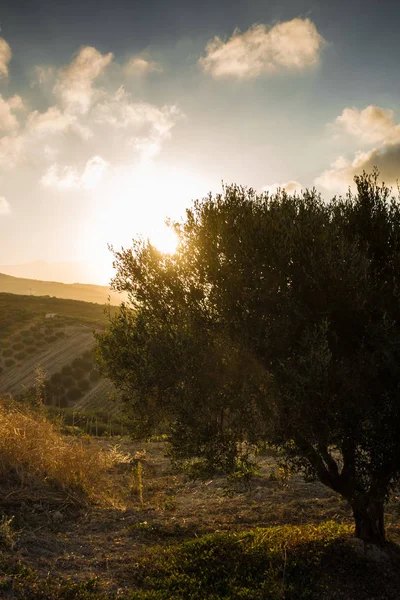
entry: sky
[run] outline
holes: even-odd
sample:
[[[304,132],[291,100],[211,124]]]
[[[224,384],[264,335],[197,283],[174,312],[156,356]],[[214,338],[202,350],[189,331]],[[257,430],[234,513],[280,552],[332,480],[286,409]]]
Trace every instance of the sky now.
[[[169,0],[3,0],[0,11],[0,266],[26,265],[18,274],[61,280],[106,284],[110,280],[112,256],[106,244],[126,248],[137,235],[149,238],[163,250],[172,246],[165,218],[180,219],[194,199],[222,191],[222,183],[235,183],[273,192],[280,186],[291,192],[315,186],[325,198],[346,192],[355,175],[377,166],[385,183],[395,186],[400,173],[400,80],[398,68],[398,27],[400,8],[397,1],[312,0]]]

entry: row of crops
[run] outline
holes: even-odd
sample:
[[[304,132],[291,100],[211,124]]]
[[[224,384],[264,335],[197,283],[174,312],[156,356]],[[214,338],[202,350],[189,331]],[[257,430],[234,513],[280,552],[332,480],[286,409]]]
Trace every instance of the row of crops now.
[[[60,408],[66,408],[74,404],[84,396],[99,380],[101,376],[96,366],[94,357],[92,351],[87,351],[82,355],[74,359],[70,364],[66,365],[58,372],[53,374],[45,383],[44,398],[46,403]]]
[[[58,318],[35,321],[31,326],[20,330],[14,333],[10,336],[2,340],[0,351],[0,373],[6,369],[19,365],[28,358],[36,355],[58,340],[62,339],[66,336],[65,329],[65,319]]]

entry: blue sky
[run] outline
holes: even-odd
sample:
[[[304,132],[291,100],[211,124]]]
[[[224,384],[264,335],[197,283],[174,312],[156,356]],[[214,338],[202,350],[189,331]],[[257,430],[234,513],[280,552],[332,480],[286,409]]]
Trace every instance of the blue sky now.
[[[210,2],[134,0],[95,1],[15,0],[3,3],[0,12],[0,265],[27,263],[34,260],[85,263],[86,273],[76,271],[76,277],[94,282],[108,281],[111,259],[106,244],[127,245],[136,234],[148,236],[161,246],[169,241],[163,225],[165,217],[179,218],[193,199],[221,188],[221,180],[273,191],[278,184],[292,191],[315,185],[325,197],[344,192],[355,174],[376,164],[386,182],[395,185],[400,169],[400,79],[398,75],[398,3],[393,1],[228,1]],[[67,280],[60,268],[59,278]]]

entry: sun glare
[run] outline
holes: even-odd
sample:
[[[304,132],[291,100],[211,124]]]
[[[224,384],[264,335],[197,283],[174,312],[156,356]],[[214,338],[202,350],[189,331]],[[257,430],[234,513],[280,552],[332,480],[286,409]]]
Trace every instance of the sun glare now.
[[[176,252],[178,243],[179,242],[178,237],[172,229],[165,224],[164,227],[156,229],[149,235],[149,239],[152,245],[153,245],[161,252],[165,254],[173,254]]]

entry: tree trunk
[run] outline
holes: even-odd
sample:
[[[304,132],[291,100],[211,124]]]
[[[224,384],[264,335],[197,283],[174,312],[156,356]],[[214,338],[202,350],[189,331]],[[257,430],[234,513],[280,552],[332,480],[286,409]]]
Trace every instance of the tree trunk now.
[[[385,545],[384,510],[384,503],[381,501],[370,500],[366,502],[357,502],[352,505],[355,522],[355,533],[356,537],[361,539],[366,542],[372,543],[376,545]]]

